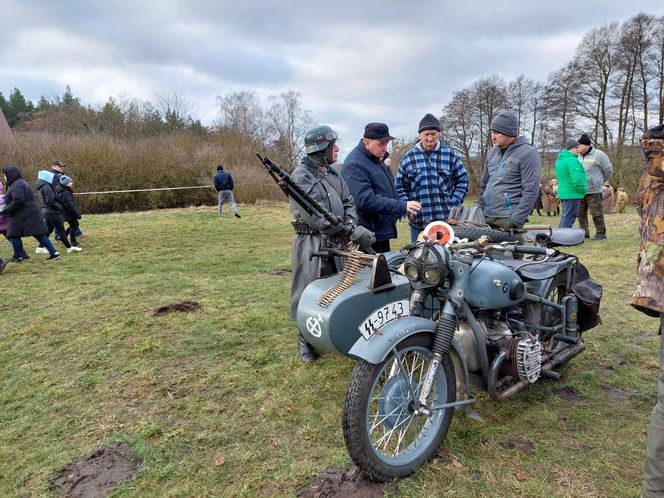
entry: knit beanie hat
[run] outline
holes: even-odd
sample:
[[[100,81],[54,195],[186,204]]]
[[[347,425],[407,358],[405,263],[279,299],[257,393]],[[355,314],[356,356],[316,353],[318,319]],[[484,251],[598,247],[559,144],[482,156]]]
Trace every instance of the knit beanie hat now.
[[[418,133],[428,130],[432,130],[441,131],[440,123],[438,119],[432,113],[427,113],[422,119],[419,124]]]
[[[60,178],[60,184],[66,186],[70,185],[72,182],[72,178],[66,175],[61,175]]]
[[[516,112],[510,108],[497,113],[490,125],[490,130],[498,132],[511,137],[516,137],[518,134],[518,117]]]
[[[592,143],[590,137],[586,133],[582,134],[578,141],[579,143],[580,144],[589,146],[593,144]]]
[[[565,148],[566,150],[570,150],[578,146],[580,142],[573,138],[568,138],[565,143]]]

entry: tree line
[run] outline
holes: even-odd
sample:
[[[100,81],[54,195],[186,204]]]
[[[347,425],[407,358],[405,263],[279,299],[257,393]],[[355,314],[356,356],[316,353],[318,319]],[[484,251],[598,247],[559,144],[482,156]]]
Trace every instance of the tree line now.
[[[523,74],[508,82],[495,74],[480,78],[467,87],[453,93],[451,100],[441,110],[441,126],[445,140],[461,153],[476,185],[491,143],[489,135],[489,124],[498,110],[510,107],[518,113],[521,133],[530,139],[531,143],[545,155],[560,150],[568,137],[577,137],[582,133],[588,133],[596,144],[610,154],[618,169],[619,176],[629,176],[630,172],[620,171],[621,164],[630,157],[629,148],[637,145],[641,134],[651,126],[664,122],[664,16],[657,17],[644,13],[640,13],[620,24],[615,22],[606,24],[585,33],[571,60],[562,67],[550,73],[545,81],[536,81]]]

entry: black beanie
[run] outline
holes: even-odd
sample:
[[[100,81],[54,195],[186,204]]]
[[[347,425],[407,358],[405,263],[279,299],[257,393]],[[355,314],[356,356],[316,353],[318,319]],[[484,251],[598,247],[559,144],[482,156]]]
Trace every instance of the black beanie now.
[[[578,140],[579,144],[585,145],[587,146],[591,146],[592,144],[590,137],[586,134],[584,132]]]
[[[440,123],[438,119],[431,113],[427,113],[422,119],[419,124],[418,133],[428,130],[432,130],[441,131]]]

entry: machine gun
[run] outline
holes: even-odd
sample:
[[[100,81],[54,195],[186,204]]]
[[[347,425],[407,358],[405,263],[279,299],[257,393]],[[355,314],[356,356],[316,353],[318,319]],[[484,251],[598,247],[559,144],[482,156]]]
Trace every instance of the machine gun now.
[[[288,172],[273,161],[268,156],[262,157],[259,153],[257,156],[268,172],[287,197],[291,198],[307,212],[311,216],[317,215],[322,216],[334,227],[346,235],[350,235],[354,227],[349,225],[345,225],[342,219],[329,211],[305,191],[293,180]]]

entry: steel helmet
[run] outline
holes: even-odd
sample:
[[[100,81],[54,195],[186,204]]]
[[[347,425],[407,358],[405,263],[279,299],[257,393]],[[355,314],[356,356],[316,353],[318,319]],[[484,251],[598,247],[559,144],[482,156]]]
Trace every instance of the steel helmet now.
[[[305,147],[305,153],[310,154],[321,151],[323,151],[333,142],[337,140],[338,136],[329,126],[322,125],[314,128],[307,132],[304,139]]]

